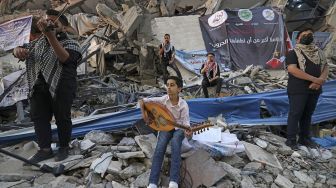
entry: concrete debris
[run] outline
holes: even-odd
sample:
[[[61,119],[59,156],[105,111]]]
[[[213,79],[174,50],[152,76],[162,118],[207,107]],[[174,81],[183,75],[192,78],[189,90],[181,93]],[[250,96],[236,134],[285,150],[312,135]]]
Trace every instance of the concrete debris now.
[[[250,177],[248,176],[244,176],[241,182],[241,188],[255,188],[255,186],[254,186],[252,181]]]
[[[240,182],[241,180],[241,170],[233,167],[231,165],[227,164],[224,162],[220,162],[220,164],[227,174],[228,177],[233,180],[237,182]]]
[[[251,161],[257,161],[261,163],[264,163],[271,166],[278,168],[282,170],[283,169],[280,163],[276,157],[276,156],[271,154],[267,152],[261,148],[255,145],[245,142],[244,141],[245,150],[247,155]]]
[[[312,184],[314,183],[313,179],[306,174],[306,173],[298,171],[294,171],[294,174],[299,180],[308,184]]]
[[[127,179],[133,176],[138,176],[143,173],[146,169],[146,167],[141,163],[132,163],[132,164],[121,171],[119,174],[120,177],[125,180],[126,179]]]
[[[190,157],[186,159],[185,163],[185,167],[186,169],[190,174],[190,176],[185,177],[185,182],[193,182],[192,185],[193,188],[202,185],[204,185],[208,187],[213,185],[227,174],[225,171],[226,169],[217,164],[214,159],[212,159],[208,153],[204,151],[201,150],[194,153]],[[198,170],[201,169],[203,170]]]
[[[118,153],[114,154],[119,158],[122,159],[137,158],[145,158],[145,156],[143,152],[142,151],[138,151],[136,152],[132,152]]]
[[[94,171],[96,173],[101,174],[102,178],[103,177],[107,169],[108,168],[111,161],[113,155],[111,154],[113,153],[104,153],[101,157],[92,162],[91,167],[90,165],[90,169]]]
[[[260,131],[248,136],[246,140],[241,142],[245,145],[245,152],[228,157],[211,157],[210,153],[201,149],[192,151],[182,162],[181,173],[189,175],[181,176],[181,183],[187,187],[197,187],[201,186],[212,187],[297,187],[334,187],[336,183],[333,173],[336,168],[335,149],[328,150],[318,149],[320,153],[330,152],[332,158],[326,159],[316,159],[308,155],[302,155],[298,152],[310,151],[310,148],[302,147],[305,151],[294,151],[284,146],[285,139],[276,135]],[[34,179],[36,175],[31,173],[32,168],[24,170],[21,163],[12,163],[13,159],[0,155],[0,185],[9,186],[24,182],[31,181],[34,186],[39,186],[92,187],[142,187],[147,187],[153,152],[157,141],[155,134],[141,135],[127,133],[107,133],[94,131],[87,134],[83,140],[75,140],[71,143],[76,146],[71,148],[71,155],[67,160],[55,163],[52,159],[43,163],[53,166],[60,164],[65,165],[66,174],[56,178],[51,174],[46,174]],[[161,181],[160,186],[167,186],[169,182],[168,171],[171,158],[165,157],[161,174]],[[15,148],[19,148],[18,153],[36,150],[34,143],[16,145],[6,149],[11,151]],[[95,144],[89,139],[94,133],[102,137],[113,138],[113,142],[102,142]],[[274,148],[274,154],[268,153],[267,149],[254,145],[261,140]],[[77,147],[75,143],[79,146],[83,143],[83,149],[87,149],[85,155],[75,155]],[[165,153],[169,156],[170,152]],[[231,129],[237,128],[227,127]],[[280,148],[284,148],[283,152]]]
[[[89,133],[85,135],[85,139],[88,139],[94,143],[99,144],[112,144],[114,141],[113,137],[110,135],[105,133],[105,132],[98,130],[93,130],[95,131],[90,131]]]
[[[152,158],[156,145],[157,139],[154,134],[151,134],[147,135],[143,135],[137,136],[136,135],[135,140],[139,146],[145,154],[147,158]]]
[[[135,146],[136,144],[135,140],[134,139],[134,138],[129,137],[126,137],[122,138],[123,139],[119,142],[118,146]]]
[[[282,188],[293,188],[294,186],[294,184],[289,180],[283,176],[279,174],[275,180],[275,183]]]

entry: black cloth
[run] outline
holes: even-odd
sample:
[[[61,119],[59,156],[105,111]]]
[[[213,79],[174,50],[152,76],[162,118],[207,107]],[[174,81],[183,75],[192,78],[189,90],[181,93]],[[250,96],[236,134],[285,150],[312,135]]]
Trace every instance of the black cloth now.
[[[51,121],[54,114],[55,117],[60,147],[67,147],[71,139],[72,126],[71,117],[71,108],[73,100],[74,100],[77,87],[76,72],[78,62],[81,56],[77,51],[66,49],[69,54],[69,58],[63,63],[63,67],[59,83],[57,87],[56,92],[55,98],[52,98],[49,88],[50,87],[46,82],[41,73],[38,76],[38,78],[34,86],[34,92],[30,98],[31,114],[31,118],[34,123],[34,127],[38,144],[40,148],[50,148],[52,137],[50,120]]]
[[[308,93],[304,94],[290,94],[288,95],[289,101],[289,109],[287,127],[287,139],[292,140],[296,140],[296,136],[298,133],[298,127],[300,128],[299,131],[299,135],[300,139],[305,139],[310,138],[311,120],[313,114],[315,110],[318,100],[320,94],[318,93]]]
[[[321,86],[319,90],[315,90],[309,89],[309,86],[312,82],[298,78],[289,73],[288,72],[289,76],[287,90],[288,94],[303,94],[307,93],[316,94],[316,93],[320,94],[322,92],[322,88]],[[303,54],[306,59],[306,64],[305,62],[306,67],[305,72],[310,75],[317,77],[320,77],[321,73],[321,65],[319,64],[315,64],[312,62]],[[299,67],[297,56],[294,50],[292,50],[287,54],[286,59],[286,65],[295,64],[296,64],[298,69]]]

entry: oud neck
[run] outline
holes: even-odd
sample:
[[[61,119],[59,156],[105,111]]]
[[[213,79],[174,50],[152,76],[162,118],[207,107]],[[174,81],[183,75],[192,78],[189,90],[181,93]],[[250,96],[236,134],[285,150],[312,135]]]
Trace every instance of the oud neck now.
[[[180,128],[186,130],[190,130],[191,128],[192,127],[180,124],[173,122],[172,122],[174,126],[175,127]]]

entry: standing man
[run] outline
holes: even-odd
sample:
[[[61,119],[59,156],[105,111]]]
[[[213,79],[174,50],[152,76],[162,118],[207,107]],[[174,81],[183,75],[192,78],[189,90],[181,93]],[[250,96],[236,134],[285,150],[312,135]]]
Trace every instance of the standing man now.
[[[184,139],[185,135],[189,137],[192,135],[192,131],[184,131],[180,129],[176,128],[168,132],[160,131],[158,136],[158,140],[153,157],[152,165],[149,180],[149,184],[148,188],[157,188],[159,180],[161,168],[168,143],[171,141],[171,147],[172,151],[171,155],[170,178],[169,188],[178,188],[178,184],[180,179],[181,151],[182,141]],[[157,102],[163,105],[171,112],[175,119],[177,124],[190,125],[189,111],[188,104],[179,95],[182,89],[182,80],[175,76],[169,76],[166,83],[167,89],[167,95],[160,97],[150,98],[144,99],[139,101],[142,113],[144,119],[148,124],[151,120],[147,115],[144,105],[145,102]]]
[[[176,72],[178,77],[182,80],[182,76],[177,66],[174,61],[175,59],[175,49],[173,45],[171,44],[170,40],[170,36],[169,34],[165,34],[164,37],[164,42],[159,46],[160,52],[159,50],[160,55],[160,59],[165,83],[168,76],[168,74],[167,67],[169,66],[170,67]]]
[[[311,133],[310,129],[312,116],[318,101],[319,96],[322,92],[322,86],[326,80],[328,75],[328,68],[324,54],[313,42],[313,31],[310,29],[306,29],[299,32],[297,38],[298,43],[294,49],[287,54],[286,61],[289,77],[287,90],[289,101],[289,109],[287,131],[287,138],[286,145],[290,146],[293,150],[298,148],[298,143],[305,146],[310,147],[318,147],[311,139]],[[299,138],[297,143],[297,141],[297,135],[299,132]]]
[[[207,62],[202,65],[200,73],[203,75],[202,86],[203,91],[205,98],[209,98],[208,90],[207,88],[211,86],[216,86],[216,97],[220,97],[219,96],[221,90],[222,82],[223,81],[221,77],[220,79],[220,69],[218,64],[215,60],[215,54],[211,52],[208,52],[207,54],[207,58],[208,58]]]
[[[51,141],[52,135],[50,122],[54,114],[58,133],[59,144],[59,148],[54,161],[61,161],[68,157],[68,145],[70,141],[72,129],[71,114],[71,108],[77,87],[76,76],[77,63],[80,61],[81,57],[79,46],[77,42],[69,38],[65,32],[64,32],[69,23],[66,17],[62,15],[57,19],[60,14],[57,10],[47,10],[45,19],[40,19],[37,24],[38,28],[43,34],[40,38],[23,47],[18,47],[14,49],[14,56],[26,62],[28,84],[29,86],[29,97],[31,109],[31,118],[34,123],[34,127],[39,148],[38,152],[29,159],[35,163],[54,157],[53,153],[51,149]]]

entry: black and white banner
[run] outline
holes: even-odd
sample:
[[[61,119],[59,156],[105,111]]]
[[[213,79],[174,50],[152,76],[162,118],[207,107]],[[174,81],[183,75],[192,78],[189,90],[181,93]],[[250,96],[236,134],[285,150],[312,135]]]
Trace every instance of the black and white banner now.
[[[243,9],[221,10],[211,15],[200,17],[200,24],[203,37],[207,51],[215,52],[217,61],[221,62],[222,68],[231,65],[237,68],[244,68],[249,65],[260,65],[266,68],[275,69],[283,68],[286,50],[286,43],[287,37],[282,15],[277,12],[277,10],[270,7],[258,7],[251,9]]]

